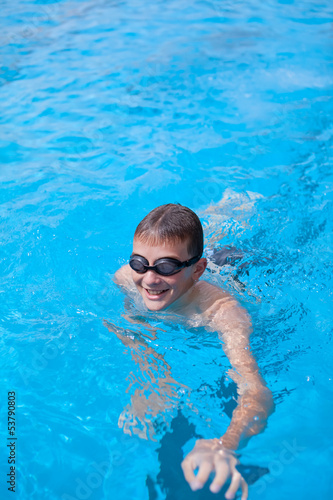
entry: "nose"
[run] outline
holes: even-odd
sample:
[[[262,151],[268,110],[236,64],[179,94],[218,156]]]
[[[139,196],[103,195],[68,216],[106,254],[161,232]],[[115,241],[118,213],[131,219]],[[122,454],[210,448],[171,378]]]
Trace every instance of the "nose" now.
[[[145,284],[149,285],[158,284],[161,282],[161,276],[154,271],[152,270],[148,270],[145,274],[144,280]]]

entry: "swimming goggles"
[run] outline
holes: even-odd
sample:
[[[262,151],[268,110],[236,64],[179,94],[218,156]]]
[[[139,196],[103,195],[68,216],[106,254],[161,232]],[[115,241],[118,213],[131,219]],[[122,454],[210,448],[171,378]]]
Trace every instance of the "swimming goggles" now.
[[[158,274],[164,276],[168,276],[173,275],[181,271],[184,267],[188,267],[199,261],[201,257],[199,256],[194,257],[189,260],[182,262],[176,259],[170,258],[162,258],[157,260],[153,266],[149,266],[149,262],[143,257],[139,255],[131,255],[129,262],[130,267],[136,272],[140,274],[145,274],[148,270],[152,270]]]

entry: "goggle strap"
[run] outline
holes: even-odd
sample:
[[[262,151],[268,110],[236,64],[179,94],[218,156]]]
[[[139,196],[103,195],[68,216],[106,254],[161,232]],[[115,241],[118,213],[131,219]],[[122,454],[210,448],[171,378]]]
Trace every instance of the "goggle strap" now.
[[[200,260],[201,257],[199,256],[195,256],[197,257],[194,257],[184,263],[186,267],[189,267]]]

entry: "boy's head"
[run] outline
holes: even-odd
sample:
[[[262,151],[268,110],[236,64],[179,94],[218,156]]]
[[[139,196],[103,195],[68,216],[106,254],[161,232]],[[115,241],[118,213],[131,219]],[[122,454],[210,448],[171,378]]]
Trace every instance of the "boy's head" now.
[[[131,259],[132,275],[135,284],[141,294],[148,309],[153,310],[161,310],[166,308],[186,293],[203,273],[206,266],[206,259],[201,258],[203,250],[203,232],[200,220],[196,214],[188,208],[177,204],[168,204],[156,208],[147,215],[139,224],[134,234],[133,251]]]
[[[197,256],[202,257],[204,240],[202,226],[199,218],[193,211],[186,207],[179,204],[165,204],[154,209],[140,222],[135,231],[134,238],[151,245],[179,242],[185,242],[190,256],[192,257]]]

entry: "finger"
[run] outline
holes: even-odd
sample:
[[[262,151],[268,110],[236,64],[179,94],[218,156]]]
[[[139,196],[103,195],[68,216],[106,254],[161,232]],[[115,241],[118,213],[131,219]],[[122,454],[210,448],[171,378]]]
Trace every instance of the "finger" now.
[[[196,477],[194,473],[194,469],[196,468],[191,458],[187,457],[186,457],[181,464],[181,465],[185,479],[190,485],[192,481],[195,481]]]
[[[117,334],[119,330],[115,325],[106,320],[103,320],[103,323],[104,325],[109,331]]]
[[[134,435],[136,435],[142,439],[148,440],[147,431],[147,429],[146,428],[142,429],[135,427],[134,427],[132,432],[133,432]]]
[[[194,489],[193,486],[195,486],[195,489],[199,489],[202,488],[208,479],[213,469],[212,465],[208,462],[203,462],[200,466],[199,470],[196,477],[195,484],[192,482],[190,486],[191,486],[192,490]]]
[[[241,480],[242,494],[241,500],[247,500],[248,496],[248,485],[242,476]]]
[[[215,477],[210,486],[210,491],[213,493],[218,493],[227,480],[229,476],[230,472],[229,466],[225,463],[221,463],[216,465],[216,472]]]
[[[192,490],[195,491],[202,488],[205,482],[208,478],[211,470],[211,467],[207,474],[206,467],[204,464],[200,467],[201,471],[201,475],[198,480],[198,476],[194,475],[194,470],[198,467],[193,457],[189,458],[186,457],[182,464],[181,464],[185,478]]]
[[[238,490],[240,486],[242,477],[241,476],[239,472],[235,472],[232,477],[231,483],[225,495],[225,498],[229,500],[230,500],[234,499],[235,495]]]

